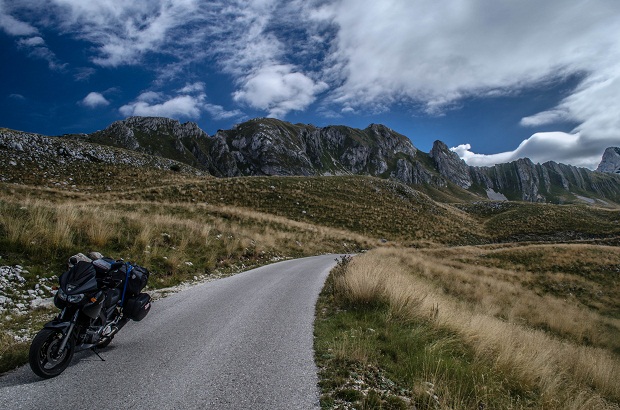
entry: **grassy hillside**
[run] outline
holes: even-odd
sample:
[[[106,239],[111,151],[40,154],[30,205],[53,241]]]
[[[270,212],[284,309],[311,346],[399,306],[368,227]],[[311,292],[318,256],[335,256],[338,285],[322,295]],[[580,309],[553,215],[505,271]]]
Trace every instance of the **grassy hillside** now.
[[[607,407],[619,402],[619,393],[608,381],[619,375],[615,364],[620,354],[618,269],[620,257],[615,246],[620,236],[620,212],[587,207],[519,203],[467,202],[467,198],[429,188],[423,193],[398,183],[367,177],[252,177],[220,179],[164,170],[97,164],[66,163],[52,169],[2,169],[8,180],[0,183],[0,266],[21,266],[24,283],[11,283],[1,291],[13,302],[4,304],[0,329],[0,371],[24,362],[32,331],[53,314],[53,309],[27,309],[33,299],[28,290],[44,291],[63,270],[68,255],[93,250],[147,266],[152,272],[149,289],[162,288],[198,278],[217,277],[286,258],[325,253],[356,253],[375,248],[361,264],[371,268],[357,286],[333,276],[321,301],[317,326],[317,357],[321,366],[325,406],[359,408],[400,408],[407,405],[422,408],[503,408],[562,408],[575,398],[576,408]],[[525,356],[505,340],[505,333],[524,346],[529,337],[547,348]],[[557,353],[595,364],[579,373],[573,364],[561,360]],[[385,279],[397,273],[396,287],[388,292]],[[549,364],[549,368],[509,360],[522,360]],[[552,378],[549,387],[542,382],[557,372],[563,379]],[[372,387],[356,389],[362,379]]]
[[[316,357],[321,370],[322,406],[328,408],[378,409],[382,408],[449,409],[526,409],[616,409],[620,403],[620,333],[618,273],[619,250],[614,247],[574,245],[522,246],[514,244],[504,247],[493,246],[424,250],[385,247],[342,262],[330,278],[318,305],[315,332]]]

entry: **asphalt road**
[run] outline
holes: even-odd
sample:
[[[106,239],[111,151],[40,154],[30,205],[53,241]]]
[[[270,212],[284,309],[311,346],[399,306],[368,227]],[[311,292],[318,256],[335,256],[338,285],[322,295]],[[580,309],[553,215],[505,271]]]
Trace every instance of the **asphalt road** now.
[[[56,378],[45,380],[38,378],[27,365],[0,378],[0,409],[313,409],[318,408],[317,372],[313,356],[313,324],[316,299],[331,267],[335,265],[336,255],[327,255],[282,262],[197,286],[154,302],[149,315],[140,322],[130,322],[116,336],[110,346],[102,350],[103,362],[90,351],[77,353],[68,369]]]

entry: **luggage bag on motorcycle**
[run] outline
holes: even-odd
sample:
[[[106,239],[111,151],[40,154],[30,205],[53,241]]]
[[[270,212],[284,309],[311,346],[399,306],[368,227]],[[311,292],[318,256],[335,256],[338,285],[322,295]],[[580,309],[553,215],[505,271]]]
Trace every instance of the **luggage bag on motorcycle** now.
[[[131,270],[127,279],[127,287],[126,289],[127,295],[134,296],[139,295],[142,289],[146,286],[150,272],[145,268],[141,266],[137,265],[133,265]]]
[[[123,306],[123,315],[135,321],[140,321],[146,316],[149,311],[151,307],[151,297],[146,293],[141,293],[136,296],[131,296],[126,299]]]
[[[121,280],[124,285],[126,281],[125,291],[127,296],[137,296],[142,290],[146,286],[150,272],[144,267],[137,265],[133,265],[126,263],[117,270],[111,271],[110,275],[112,279]],[[126,274],[129,268],[129,275]]]

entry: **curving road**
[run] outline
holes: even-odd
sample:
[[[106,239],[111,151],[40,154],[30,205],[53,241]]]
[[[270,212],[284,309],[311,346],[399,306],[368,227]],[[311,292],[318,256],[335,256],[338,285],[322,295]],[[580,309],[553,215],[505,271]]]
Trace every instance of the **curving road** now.
[[[127,409],[318,409],[317,371],[313,356],[313,324],[315,303],[328,272],[335,264],[336,255],[327,255],[282,262],[252,270],[227,278],[199,285],[155,302],[149,314],[143,321],[129,323],[101,353],[106,361],[102,361],[90,351],[77,353],[68,369],[55,379],[43,380],[34,375],[27,365],[0,378],[0,409],[63,409],[80,408]]]

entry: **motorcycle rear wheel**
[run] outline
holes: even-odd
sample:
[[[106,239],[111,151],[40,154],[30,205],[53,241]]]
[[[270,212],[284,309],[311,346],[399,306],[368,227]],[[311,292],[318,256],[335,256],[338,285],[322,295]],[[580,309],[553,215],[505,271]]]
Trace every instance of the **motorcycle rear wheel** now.
[[[71,337],[62,352],[58,351],[64,336],[61,330],[44,328],[37,333],[31,345],[29,353],[29,360],[30,366],[34,373],[43,378],[50,378],[60,375],[68,366],[74,353],[75,342]]]

